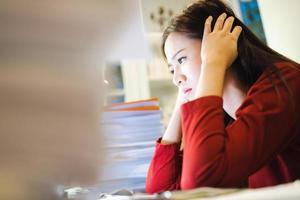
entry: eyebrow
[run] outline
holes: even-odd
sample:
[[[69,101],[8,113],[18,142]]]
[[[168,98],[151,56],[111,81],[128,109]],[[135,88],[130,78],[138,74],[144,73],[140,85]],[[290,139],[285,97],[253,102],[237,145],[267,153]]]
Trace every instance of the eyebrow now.
[[[181,49],[174,54],[171,59],[171,60],[175,60],[174,59],[178,54],[184,50],[186,49],[184,48]],[[172,65],[168,63],[169,68],[170,66]]]

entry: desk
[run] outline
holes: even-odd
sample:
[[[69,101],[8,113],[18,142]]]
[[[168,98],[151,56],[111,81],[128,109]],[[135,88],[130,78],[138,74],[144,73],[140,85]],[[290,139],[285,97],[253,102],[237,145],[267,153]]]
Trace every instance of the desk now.
[[[276,186],[257,189],[229,189],[207,188],[200,188],[192,190],[186,191],[166,192],[162,194],[158,195],[136,194],[129,196],[123,196],[121,192],[117,195],[103,195],[102,198],[98,198],[101,200],[159,200],[300,200],[300,180],[299,180],[292,183],[284,184]]]

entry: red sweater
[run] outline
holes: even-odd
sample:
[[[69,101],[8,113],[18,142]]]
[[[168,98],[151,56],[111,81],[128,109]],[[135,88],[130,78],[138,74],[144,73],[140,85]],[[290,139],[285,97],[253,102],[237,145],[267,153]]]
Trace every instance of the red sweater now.
[[[271,80],[265,71],[247,93],[246,98],[236,112],[236,120],[225,127],[224,122],[224,115],[222,105],[223,101],[221,97],[215,96],[202,97],[181,105],[182,125],[182,132],[184,141],[184,151],[181,153],[179,144],[162,145],[159,138],[148,172],[146,187],[148,193],[160,192],[168,190],[190,189],[203,186],[216,187],[242,187],[248,180],[248,186],[252,188],[268,186],[290,182],[300,178],[300,79],[300,71],[291,64],[286,62],[276,63],[276,67],[280,69],[290,91],[286,87],[284,83],[273,74]],[[273,89],[275,84],[277,89]]]

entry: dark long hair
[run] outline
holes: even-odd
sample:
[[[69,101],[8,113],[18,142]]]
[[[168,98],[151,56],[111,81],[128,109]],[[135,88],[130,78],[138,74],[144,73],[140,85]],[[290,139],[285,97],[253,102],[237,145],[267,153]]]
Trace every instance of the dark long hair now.
[[[269,68],[271,73],[275,73],[284,83],[287,86],[285,81],[281,75],[279,70],[273,64],[279,61],[287,61],[292,63],[299,67],[297,63],[278,53],[270,48],[256,37],[256,35],[250,31],[248,27],[241,22],[235,15],[232,9],[220,0],[200,0],[183,10],[183,13],[173,18],[163,33],[162,44],[162,51],[165,57],[164,48],[166,40],[170,33],[177,32],[185,33],[188,37],[202,40],[205,20],[211,15],[213,18],[212,27],[213,27],[219,15],[225,12],[228,17],[232,15],[235,19],[233,26],[234,27],[238,25],[243,28],[238,40],[238,56],[231,67],[234,74],[243,85],[248,88],[254,84],[254,83],[266,68]]]

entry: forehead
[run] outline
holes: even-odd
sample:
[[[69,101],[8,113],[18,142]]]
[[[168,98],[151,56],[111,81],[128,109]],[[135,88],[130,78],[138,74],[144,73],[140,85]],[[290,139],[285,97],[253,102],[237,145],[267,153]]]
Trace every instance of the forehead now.
[[[196,43],[201,41],[199,40],[191,39],[183,33],[172,32],[174,33],[170,33],[166,40],[165,44],[164,49],[165,54],[168,60],[172,58],[179,50],[184,49],[193,48],[197,46]]]

